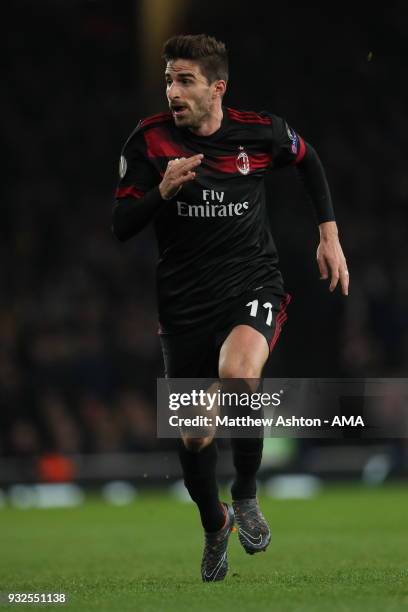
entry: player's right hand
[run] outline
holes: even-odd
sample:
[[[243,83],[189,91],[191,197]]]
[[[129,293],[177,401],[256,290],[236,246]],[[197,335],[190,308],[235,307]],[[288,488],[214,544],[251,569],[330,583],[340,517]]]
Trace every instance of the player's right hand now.
[[[161,182],[159,185],[159,189],[162,199],[169,200],[175,196],[181,188],[183,184],[195,179],[196,175],[195,168],[200,165],[204,154],[198,154],[188,158],[181,158],[169,161],[165,173]]]

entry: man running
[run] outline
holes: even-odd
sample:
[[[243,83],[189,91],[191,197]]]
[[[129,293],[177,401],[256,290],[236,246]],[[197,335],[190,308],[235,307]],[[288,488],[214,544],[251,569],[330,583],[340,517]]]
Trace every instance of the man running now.
[[[281,118],[269,112],[248,112],[222,106],[228,80],[228,59],[225,44],[203,34],[175,36],[166,42],[164,48],[166,91],[170,112],[157,114],[140,121],[124,146],[120,164],[120,178],[113,214],[113,232],[120,241],[134,236],[150,222],[154,222],[159,252],[157,279],[160,334],[166,373],[169,378],[261,379],[263,368],[280,334],[289,301],[278,266],[278,257],[268,223],[267,209],[274,201],[265,195],[264,178],[271,169],[294,165],[302,178],[315,210],[320,232],[317,260],[322,278],[330,278],[330,291],[334,291],[339,281],[343,295],[348,295],[348,272],[338,235],[329,188],[320,160],[314,149]],[[200,438],[183,435],[178,447],[185,484],[200,513],[205,536],[201,573],[204,581],[223,580],[227,572],[227,542],[235,519],[242,547],[250,554],[265,550],[270,540],[270,531],[256,498],[256,475],[262,460],[263,437],[230,439],[236,475],[232,487],[232,506],[219,501],[216,477],[217,446],[211,434]]]

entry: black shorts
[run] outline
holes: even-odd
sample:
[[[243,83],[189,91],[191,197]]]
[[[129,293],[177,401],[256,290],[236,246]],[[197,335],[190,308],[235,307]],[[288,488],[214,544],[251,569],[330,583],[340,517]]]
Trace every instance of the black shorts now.
[[[265,287],[257,290],[250,290],[231,300],[215,315],[213,320],[210,324],[178,333],[161,333],[160,337],[165,367],[166,378],[218,378],[218,364],[220,348],[232,329],[238,325],[247,325],[259,331],[265,337],[271,352],[276,343],[287,317],[286,309],[291,299],[290,294],[277,295],[275,289]]]

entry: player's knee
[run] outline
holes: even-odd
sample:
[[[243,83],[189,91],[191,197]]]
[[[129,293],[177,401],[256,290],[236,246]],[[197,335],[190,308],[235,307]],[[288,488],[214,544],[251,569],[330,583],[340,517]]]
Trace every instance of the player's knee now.
[[[221,363],[219,369],[219,377],[222,379],[259,379],[260,373],[256,367],[248,360],[242,359],[244,360],[234,361],[228,362],[228,361]]]
[[[197,437],[183,436],[183,443],[186,449],[192,452],[200,452],[210,444],[213,438],[211,436],[201,437]]]

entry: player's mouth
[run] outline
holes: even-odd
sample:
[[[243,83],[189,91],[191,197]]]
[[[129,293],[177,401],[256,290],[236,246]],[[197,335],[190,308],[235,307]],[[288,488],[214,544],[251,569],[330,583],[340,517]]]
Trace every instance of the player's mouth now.
[[[183,116],[187,111],[188,110],[187,106],[180,104],[174,104],[171,106],[171,110],[174,118],[179,118]]]

